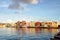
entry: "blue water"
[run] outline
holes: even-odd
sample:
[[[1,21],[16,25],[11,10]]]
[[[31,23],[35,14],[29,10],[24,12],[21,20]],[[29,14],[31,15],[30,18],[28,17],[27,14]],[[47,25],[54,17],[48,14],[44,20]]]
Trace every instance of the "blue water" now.
[[[46,29],[34,28],[0,28],[0,40],[48,40],[54,36],[54,35],[60,31],[60,29]]]

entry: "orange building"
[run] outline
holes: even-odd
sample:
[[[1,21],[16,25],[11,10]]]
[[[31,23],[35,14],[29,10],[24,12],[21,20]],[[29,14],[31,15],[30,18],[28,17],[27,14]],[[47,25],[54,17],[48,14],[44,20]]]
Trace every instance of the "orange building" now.
[[[41,25],[41,23],[39,22],[35,22],[35,27],[40,27]]]

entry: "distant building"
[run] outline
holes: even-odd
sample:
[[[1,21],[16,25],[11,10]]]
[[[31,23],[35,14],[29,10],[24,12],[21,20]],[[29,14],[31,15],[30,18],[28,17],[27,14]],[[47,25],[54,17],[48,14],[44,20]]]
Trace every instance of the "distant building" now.
[[[15,27],[15,23],[13,21],[11,24],[10,22],[11,27]]]
[[[52,21],[52,27],[58,27],[58,23],[54,21]]]
[[[5,28],[6,27],[6,23],[0,23],[0,28]]]
[[[22,27],[22,22],[19,21],[15,23],[16,25],[16,27]]]
[[[22,27],[26,27],[26,21],[22,21]]]
[[[4,24],[7,26],[5,27],[11,27],[11,24],[9,23]]]
[[[52,26],[52,22],[45,22],[44,27],[51,27]]]
[[[35,27],[35,21],[31,21],[30,23],[29,21],[29,26],[31,27]]]
[[[45,26],[45,22],[41,22],[41,27],[44,27]]]
[[[42,24],[39,22],[35,22],[35,27],[41,27]]]
[[[26,22],[26,26],[29,27],[30,27],[30,22]]]

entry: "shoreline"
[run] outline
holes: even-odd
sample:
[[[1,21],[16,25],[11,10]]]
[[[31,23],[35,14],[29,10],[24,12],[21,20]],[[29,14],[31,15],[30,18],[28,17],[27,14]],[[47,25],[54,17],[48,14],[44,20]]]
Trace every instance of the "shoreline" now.
[[[5,27],[8,28],[37,28],[48,29],[60,29],[59,27]]]
[[[26,27],[29,28],[40,28],[51,29],[60,29],[60,28],[56,27],[48,27],[50,28],[46,27]],[[19,27],[22,28],[27,28],[25,27]]]
[[[37,28],[48,29],[60,29],[60,27],[0,27],[1,28]]]

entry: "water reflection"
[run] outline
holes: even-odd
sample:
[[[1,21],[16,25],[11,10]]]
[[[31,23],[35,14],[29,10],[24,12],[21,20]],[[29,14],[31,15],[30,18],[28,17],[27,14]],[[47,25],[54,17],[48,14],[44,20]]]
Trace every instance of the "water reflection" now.
[[[52,30],[52,34],[55,35],[58,31],[58,29],[50,29]]]
[[[16,40],[34,40],[32,39],[37,40],[35,39],[42,40],[47,40],[52,37],[58,32],[60,31],[57,29],[45,29],[41,28],[43,29],[39,28],[0,28],[0,39],[4,39],[3,38],[7,40],[9,39]]]

